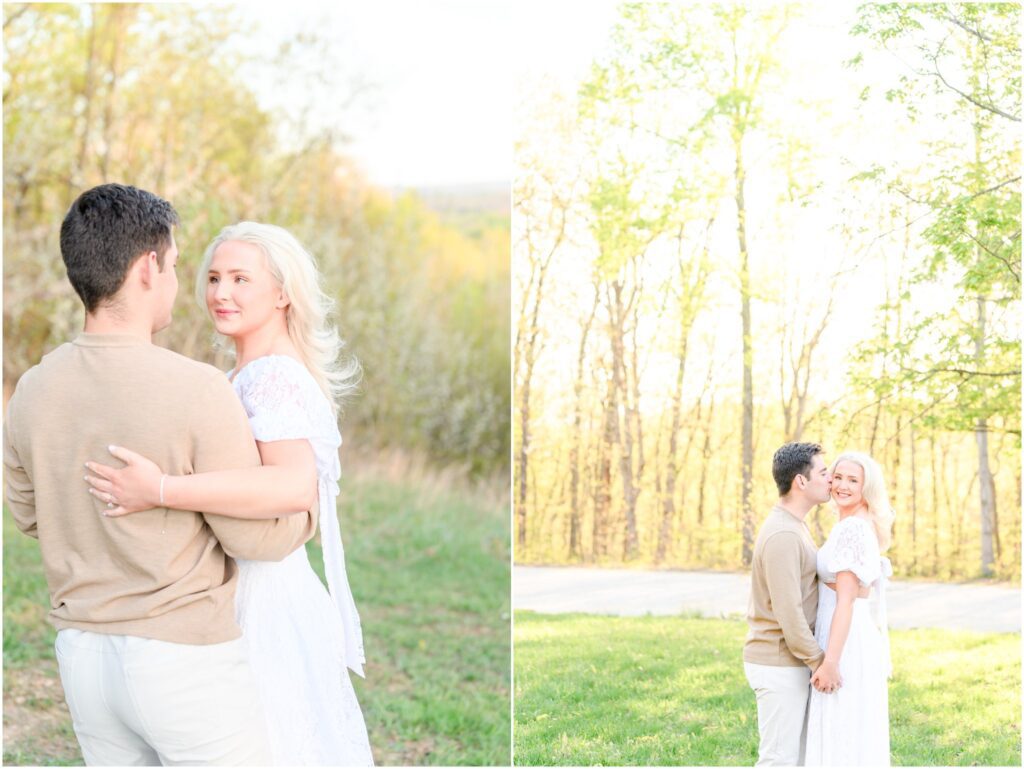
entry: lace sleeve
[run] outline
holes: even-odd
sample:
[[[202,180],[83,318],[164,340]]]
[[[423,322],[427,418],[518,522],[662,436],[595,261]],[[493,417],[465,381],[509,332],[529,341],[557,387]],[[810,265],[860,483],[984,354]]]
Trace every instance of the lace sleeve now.
[[[827,564],[828,571],[837,574],[842,571],[849,571],[855,574],[863,586],[869,586],[881,577],[881,559],[876,537],[870,523],[861,519],[852,518],[838,523],[835,532],[835,542]]]
[[[306,385],[298,367],[302,365],[278,355],[264,360],[258,360],[239,373],[238,392],[249,417],[251,430],[255,439],[262,442],[308,438],[315,434],[311,416]]]

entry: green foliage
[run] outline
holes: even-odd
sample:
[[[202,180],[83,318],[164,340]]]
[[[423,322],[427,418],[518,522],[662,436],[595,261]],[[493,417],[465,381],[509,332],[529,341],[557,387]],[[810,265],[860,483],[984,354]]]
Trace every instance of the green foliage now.
[[[1019,132],[1020,108],[1019,31],[1021,15],[1019,4],[887,4],[862,6],[853,32],[885,48],[913,56],[896,92],[901,100],[915,105],[914,119],[925,113],[946,121],[951,132],[959,125],[974,139],[968,147],[942,140],[932,143],[936,172],[914,169],[873,170],[858,177],[926,208],[914,218],[924,222],[910,236],[922,245],[920,258],[908,268],[909,286],[949,285],[959,301],[952,307],[918,312],[907,318],[905,335],[893,340],[889,318],[897,303],[913,305],[900,296],[879,320],[880,333],[863,346],[857,363],[889,359],[893,390],[919,407],[934,403],[923,420],[928,426],[957,430],[973,430],[985,419],[989,428],[1020,436],[1020,350],[1018,325],[1011,320],[1020,310],[1020,149]],[[891,394],[861,374],[861,386],[884,399]]]
[[[480,476],[507,465],[509,448],[509,369],[507,357],[509,276],[509,210],[484,199],[468,200],[459,217],[444,217],[412,192],[395,199],[366,180],[333,139],[335,129],[296,128],[293,117],[266,107],[251,84],[253,75],[272,61],[276,75],[301,71],[313,39],[288,40],[279,51],[264,51],[248,43],[254,29],[241,7],[137,4],[55,5],[5,5],[4,158],[4,381],[8,388],[47,351],[76,335],[83,312],[64,276],[56,234],[68,206],[81,191],[102,182],[118,181],[150,189],[172,201],[183,219],[176,236],[181,253],[181,290],[174,323],[156,341],[181,353],[228,368],[227,360],[211,346],[212,330],[204,312],[189,298],[203,250],[220,228],[243,219],[268,221],[290,229],[318,259],[327,293],[335,299],[340,333],[365,370],[362,392],[347,409],[343,429],[370,450],[393,446],[429,453],[438,464],[455,463]],[[323,58],[317,78],[340,78]],[[317,94],[294,80],[285,87],[302,88],[314,109]]]
[[[673,617],[612,618],[581,615],[543,615],[518,611],[515,616],[516,718],[514,753],[517,765],[556,765],[684,766],[751,765],[756,761],[758,737],[754,696],[743,673],[742,648],[747,628],[743,621]],[[890,631],[895,675],[889,686],[890,730],[893,765],[928,766],[1012,765],[1020,759],[1020,637],[1016,634],[987,634],[933,630]]]
[[[384,475],[345,480],[339,510],[347,540],[347,568],[361,616],[367,653],[366,680],[353,677],[378,765],[500,765],[509,763],[510,697],[510,561],[507,505],[443,487],[436,478],[412,476],[402,480]],[[18,532],[6,510],[4,516],[4,653],[5,729],[4,762],[9,765],[81,764],[61,690],[53,651],[54,629],[44,620],[49,601],[37,543]],[[322,577],[322,555],[318,544],[306,545],[312,563]]]
[[[662,230],[667,216],[667,211],[650,220],[645,214],[650,205],[638,196],[635,181],[638,171],[623,161],[621,166],[613,171],[614,176],[605,175],[595,178],[591,183],[588,201],[593,214],[591,229],[598,252],[595,262],[596,272],[603,276],[616,276],[624,264],[642,254],[646,247]]]

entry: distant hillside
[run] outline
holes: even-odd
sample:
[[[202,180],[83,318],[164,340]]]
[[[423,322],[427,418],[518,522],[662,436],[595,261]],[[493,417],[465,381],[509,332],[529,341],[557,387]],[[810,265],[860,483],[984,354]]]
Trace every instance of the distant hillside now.
[[[510,182],[489,182],[480,184],[422,187],[411,188],[422,200],[430,208],[446,219],[462,220],[481,214],[496,214],[502,217],[509,217],[511,208]],[[409,190],[410,188],[392,188],[392,193],[398,195]]]

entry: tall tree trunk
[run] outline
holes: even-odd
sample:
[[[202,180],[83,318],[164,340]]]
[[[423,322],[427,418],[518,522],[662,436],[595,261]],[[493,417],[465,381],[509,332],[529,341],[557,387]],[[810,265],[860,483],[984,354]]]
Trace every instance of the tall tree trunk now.
[[[622,279],[617,279],[609,286],[607,293],[611,327],[613,406],[612,414],[615,424],[615,432],[620,445],[619,458],[619,469],[622,482],[623,509],[625,526],[623,546],[623,553],[626,560],[635,557],[637,550],[637,536],[634,503],[635,499],[633,469],[633,438],[627,407],[625,348],[625,310],[622,297],[624,285]],[[622,425],[619,425],[620,408],[622,412]]]
[[[938,575],[940,562],[940,533],[942,526],[940,515],[939,496],[939,474],[936,462],[938,452],[934,432],[932,432],[929,437],[931,468],[932,492],[932,503],[934,519],[933,530],[933,560],[932,575]]]
[[[911,479],[910,505],[911,511],[910,539],[911,541],[911,569],[916,572],[917,566],[917,474],[916,451],[916,439],[913,424],[910,425],[910,447]]]
[[[660,563],[664,559],[671,531],[671,525],[675,515],[675,484],[678,473],[677,461],[681,411],[682,391],[685,372],[689,331],[685,328],[681,334],[677,356],[677,365],[676,380],[673,397],[671,425],[669,433],[669,446],[665,472],[665,480],[662,495],[662,515],[655,560]]]
[[[584,562],[593,562],[596,556],[595,547],[596,524],[599,514],[599,506],[600,488],[599,477],[601,461],[601,453],[604,441],[603,431],[596,432],[595,439],[591,441],[592,447],[592,459],[586,463],[584,479],[591,506],[590,531],[590,548],[584,551]]]
[[[593,300],[590,312],[583,326],[577,359],[576,375],[574,385],[574,414],[570,453],[570,522],[569,551],[570,557],[582,558],[581,523],[581,513],[579,499],[579,482],[580,478],[579,455],[582,436],[582,401],[584,369],[587,339],[599,304],[599,290],[595,283]]]
[[[697,548],[697,558],[702,558],[705,551],[705,545],[707,538],[704,534],[704,524],[706,512],[706,494],[708,471],[712,454],[712,432],[715,404],[714,392],[712,389],[709,403],[707,417],[704,423],[704,438],[701,453],[702,460],[698,491],[697,527],[702,536]]]
[[[525,553],[527,538],[527,497],[528,485],[527,481],[530,437],[530,395],[531,377],[528,372],[521,384],[520,421],[520,443],[518,455],[518,463],[517,476],[518,485],[516,518],[518,529],[517,545],[521,554]],[[527,364],[529,369],[533,365]]]
[[[964,511],[955,498],[955,486],[960,467],[956,451],[946,450],[943,462],[944,469],[943,476],[943,490],[947,509],[949,513],[953,532],[953,546],[952,557],[954,573],[964,567],[960,562],[963,546],[963,523]],[[947,456],[951,466],[951,470],[945,470]]]
[[[637,340],[643,284],[642,278],[638,276],[638,265],[633,262],[634,283],[629,303],[632,307],[631,345],[630,368],[624,371],[626,384],[628,388],[626,401],[627,428],[633,432],[636,459],[632,483],[632,490],[627,509],[627,533],[631,522],[633,534],[632,548],[626,547],[626,558],[631,559],[639,556],[639,533],[636,516],[639,498],[644,488],[643,481],[646,468],[645,443],[642,417],[640,411],[640,380],[642,372],[639,360],[639,346]]]
[[[982,417],[976,421],[975,438],[978,457],[978,470],[980,505],[981,563],[981,575],[987,577],[992,576],[994,563],[993,544],[994,523],[996,512],[996,502],[993,476],[989,465],[987,420]],[[986,321],[985,298],[979,295],[976,300],[977,310],[977,325],[975,333],[975,360],[978,371],[983,370],[985,349],[984,342]]]
[[[742,560],[745,567],[751,564],[754,536],[754,525],[752,507],[753,424],[753,400],[752,367],[753,363],[751,317],[751,293],[749,259],[747,244],[745,199],[744,195],[745,171],[742,149],[743,129],[735,126],[733,136],[735,159],[735,201],[737,209],[737,230],[740,264],[740,292],[741,298],[743,379],[742,400],[741,496],[742,526]]]
[[[904,510],[901,503],[902,484],[900,474],[902,455],[902,416],[899,411],[900,406],[897,404],[896,427],[894,438],[894,443],[891,478],[889,488],[892,505],[902,514]],[[892,528],[892,544],[894,551],[900,540],[900,531],[902,527],[901,516],[897,515]],[[897,560],[896,555],[900,556],[898,561],[901,566],[905,560],[902,552],[892,552],[895,568]]]
[[[607,389],[604,406],[604,424],[599,455],[599,462],[596,483],[595,513],[593,527],[593,550],[595,558],[607,555],[609,536],[608,528],[611,515],[611,456],[618,439],[617,405],[615,399],[613,377],[608,377],[607,382]]]

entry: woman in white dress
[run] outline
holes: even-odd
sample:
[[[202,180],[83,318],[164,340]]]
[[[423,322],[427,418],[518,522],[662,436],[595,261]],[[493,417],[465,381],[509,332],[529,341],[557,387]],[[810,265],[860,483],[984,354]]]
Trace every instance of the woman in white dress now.
[[[813,677],[809,703],[805,764],[809,766],[890,766],[887,680],[891,672],[885,603],[885,584],[892,571],[888,559],[881,555],[890,545],[893,514],[879,464],[863,453],[844,453],[832,465],[831,497],[840,518],[816,556],[820,591],[814,636],[826,656]],[[833,680],[839,675],[840,687],[823,691],[820,679]],[[878,595],[878,618],[873,617],[869,600],[872,590]]]
[[[364,722],[346,667],[362,676],[364,662],[360,624],[348,583],[336,509],[340,471],[336,400],[351,388],[359,367],[339,365],[340,342],[336,329],[326,321],[331,302],[320,289],[316,263],[295,238],[282,228],[249,221],[225,228],[208,247],[198,274],[197,299],[208,309],[219,334],[233,340],[237,365],[228,375],[246,411],[263,463],[262,467],[180,476],[168,476],[149,460],[124,448],[112,447],[110,452],[127,464],[121,470],[89,462],[91,492],[109,504],[107,514],[117,516],[154,508],[183,509],[253,519],[306,511],[317,502],[329,594],[309,564],[305,548],[299,548],[280,562],[237,561],[240,570],[235,609],[262,698],[273,759],[277,765],[369,766],[373,761]]]

